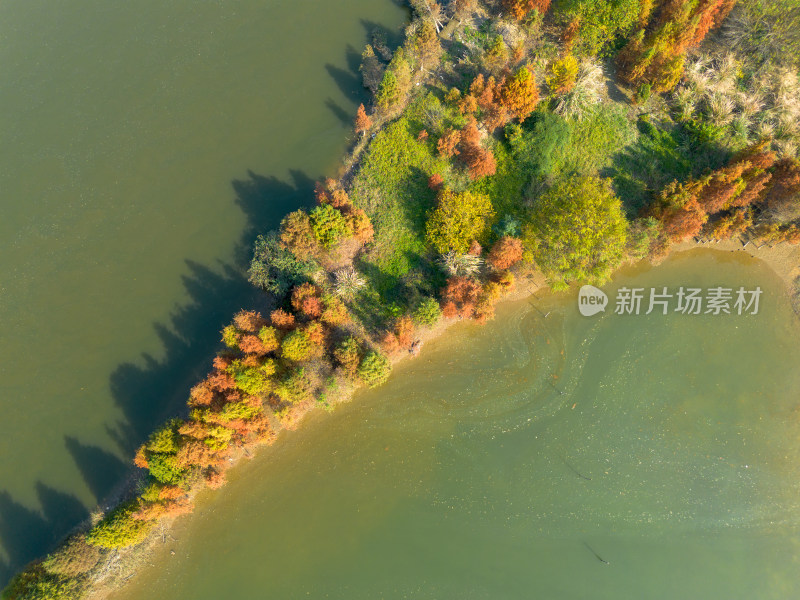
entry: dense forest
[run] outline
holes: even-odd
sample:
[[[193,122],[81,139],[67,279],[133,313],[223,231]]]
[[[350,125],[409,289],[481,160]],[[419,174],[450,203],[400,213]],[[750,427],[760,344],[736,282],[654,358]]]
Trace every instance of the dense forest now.
[[[491,320],[496,302],[521,279],[540,271],[556,291],[576,282],[603,283],[624,262],[664,258],[672,244],[693,238],[736,238],[757,244],[800,243],[800,64],[800,7],[795,0],[457,0],[412,0],[413,16],[398,47],[391,48],[390,32],[375,30],[362,54],[361,75],[374,100],[357,108],[351,149],[338,178],[318,182],[315,208],[287,214],[279,230],[262,234],[256,244],[248,277],[264,293],[261,305],[238,313],[224,330],[211,373],[191,389],[186,411],[155,431],[136,453],[137,483],[123,502],[69,537],[58,549],[17,576],[3,593],[8,600],[72,599],[86,596],[98,585],[118,585],[125,571],[111,565],[136,562],[160,526],[191,510],[197,491],[224,485],[227,469],[259,444],[271,444],[281,429],[292,429],[315,407],[330,409],[362,386],[376,387],[388,379],[393,362],[418,350],[422,333],[458,319]]]

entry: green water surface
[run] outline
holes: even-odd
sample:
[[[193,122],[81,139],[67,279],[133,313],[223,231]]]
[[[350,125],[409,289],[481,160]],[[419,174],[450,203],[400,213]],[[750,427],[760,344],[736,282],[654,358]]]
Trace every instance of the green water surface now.
[[[505,305],[489,325],[460,324],[424,349],[420,357],[401,366],[386,386],[360,395],[331,414],[315,414],[299,431],[282,434],[277,444],[233,471],[228,487],[202,495],[194,516],[183,518],[146,568],[116,597],[121,599],[316,598],[344,599],[626,599],[783,600],[800,596],[800,373],[800,329],[780,280],[763,263],[742,254],[703,250],[678,255],[660,266],[627,268],[605,289],[612,297],[618,287],[740,286],[763,289],[759,315],[578,315],[576,293],[542,296]]]
[[[164,417],[177,411],[193,381],[209,366],[222,326],[235,310],[251,303],[252,290],[242,278],[242,266],[256,232],[274,228],[285,213],[313,200],[313,180],[334,173],[348,142],[357,103],[364,99],[356,68],[369,31],[379,23],[396,38],[409,13],[391,0],[259,0],[5,0],[0,7],[0,425],[0,588],[11,572],[50,547],[115,487],[125,474],[136,446]]]

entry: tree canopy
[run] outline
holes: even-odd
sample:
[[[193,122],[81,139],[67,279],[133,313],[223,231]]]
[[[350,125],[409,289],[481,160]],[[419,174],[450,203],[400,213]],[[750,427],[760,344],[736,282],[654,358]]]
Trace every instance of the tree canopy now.
[[[611,272],[622,260],[626,244],[627,222],[622,211],[621,201],[615,195],[608,180],[595,177],[574,177],[561,181],[544,193],[536,203],[523,235],[526,242],[540,268],[558,285],[574,280],[586,280],[599,283],[607,279]]]
[[[427,238],[429,243],[440,253],[452,251],[459,253],[466,253],[472,241],[482,237],[487,228],[488,221],[494,214],[491,202],[488,196],[480,193],[467,191],[459,193],[444,188],[440,193],[438,205],[431,215],[426,225]]]

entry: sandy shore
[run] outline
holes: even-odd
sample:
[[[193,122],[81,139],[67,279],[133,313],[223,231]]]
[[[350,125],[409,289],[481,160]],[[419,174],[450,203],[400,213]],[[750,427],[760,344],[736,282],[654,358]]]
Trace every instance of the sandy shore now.
[[[758,246],[751,242],[743,242],[739,238],[719,241],[688,241],[672,246],[671,252],[680,252],[700,248],[732,252],[744,252],[767,263],[784,281],[790,290],[795,290],[795,281],[800,275],[800,245],[792,245],[785,242],[772,246],[766,244]]]

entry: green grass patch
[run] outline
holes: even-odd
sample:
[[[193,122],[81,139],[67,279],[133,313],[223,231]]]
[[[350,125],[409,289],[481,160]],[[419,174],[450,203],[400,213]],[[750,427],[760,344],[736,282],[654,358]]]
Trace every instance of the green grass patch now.
[[[613,164],[612,158],[616,150],[632,143],[637,137],[636,128],[629,118],[625,107],[617,104],[604,104],[582,121],[566,119],[544,108],[538,110],[521,126],[510,125],[505,132],[515,161],[519,162],[519,169],[525,173],[531,185],[529,196],[561,179],[575,175],[595,175]]]
[[[393,296],[402,279],[415,270],[426,268],[427,245],[425,241],[425,223],[429,212],[434,206],[436,193],[428,187],[428,178],[437,172],[447,179],[452,177],[450,161],[436,156],[433,139],[418,140],[417,135],[421,129],[420,124],[403,117],[378,134],[371,144],[352,186],[351,197],[354,204],[367,212],[375,229],[375,241],[372,249],[360,266],[378,293],[385,298]]]
[[[654,195],[672,181],[683,181],[720,167],[730,159],[732,152],[724,146],[684,125],[671,122],[655,123],[644,117],[637,122],[638,135],[635,141],[611,156],[612,164],[600,173],[613,179],[615,190],[622,200],[629,215],[636,214],[651,201]]]
[[[504,140],[495,144],[492,149],[496,160],[497,170],[494,176],[483,178],[470,184],[467,189],[471,191],[485,194],[491,199],[495,214],[492,225],[507,215],[518,217],[523,207],[523,193],[528,180],[528,175],[522,164],[515,160],[511,148]]]

